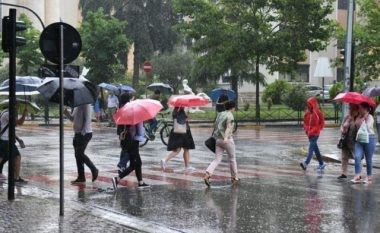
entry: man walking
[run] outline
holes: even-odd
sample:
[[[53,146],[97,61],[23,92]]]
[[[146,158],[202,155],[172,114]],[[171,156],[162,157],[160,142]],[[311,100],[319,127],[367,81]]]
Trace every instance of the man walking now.
[[[85,153],[85,150],[88,144],[92,137],[91,114],[91,108],[90,104],[85,104],[74,108],[73,112],[70,114],[66,108],[63,113],[73,122],[73,128],[75,134],[73,140],[73,145],[75,153],[76,162],[78,175],[77,179],[71,182],[72,184],[85,182],[84,163],[91,170],[92,176],[92,180],[93,182],[97,179],[98,175],[98,170],[89,158]]]

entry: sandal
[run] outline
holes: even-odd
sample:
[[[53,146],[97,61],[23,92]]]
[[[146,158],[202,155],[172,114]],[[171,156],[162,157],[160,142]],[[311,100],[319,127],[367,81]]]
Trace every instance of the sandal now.
[[[232,185],[235,185],[239,183],[240,181],[240,179],[235,177],[236,178],[231,178]]]
[[[206,174],[203,179],[204,179],[204,181],[207,187],[210,187],[211,185],[210,179],[210,175],[206,173]]]

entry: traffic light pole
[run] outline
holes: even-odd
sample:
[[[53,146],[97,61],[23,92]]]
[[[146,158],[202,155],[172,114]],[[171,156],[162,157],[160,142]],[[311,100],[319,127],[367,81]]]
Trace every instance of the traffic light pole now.
[[[15,89],[16,83],[15,79],[16,73],[16,9],[9,9],[9,24],[7,25],[10,33],[9,45],[9,108],[8,106],[9,112],[9,140],[8,147],[9,155],[8,178],[8,200],[15,200],[14,190],[15,182],[14,172],[15,162],[15,153],[14,148],[15,138],[16,114],[15,103],[16,105]]]

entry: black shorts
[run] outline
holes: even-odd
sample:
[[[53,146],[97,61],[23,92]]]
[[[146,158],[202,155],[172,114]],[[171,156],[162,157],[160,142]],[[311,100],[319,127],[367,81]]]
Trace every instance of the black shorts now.
[[[0,140],[0,158],[7,160],[9,159],[9,152],[8,143],[9,141]],[[19,156],[20,156],[20,153],[16,145],[17,144],[13,144],[13,149],[12,147],[13,155],[14,157]]]

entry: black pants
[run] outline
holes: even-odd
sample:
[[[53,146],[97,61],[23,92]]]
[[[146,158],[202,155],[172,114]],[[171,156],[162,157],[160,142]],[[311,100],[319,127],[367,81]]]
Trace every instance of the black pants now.
[[[142,163],[141,158],[139,152],[139,142],[137,141],[133,141],[132,146],[129,148],[122,148],[122,153],[124,152],[129,154],[130,160],[130,166],[124,170],[124,171],[119,174],[119,178],[121,179],[128,175],[134,170],[138,181],[142,181]]]
[[[96,169],[96,167],[85,153],[85,150],[88,144],[92,137],[92,133],[88,133],[84,135],[76,133],[73,140],[73,145],[75,153],[76,162],[78,174],[78,178],[81,179],[85,179],[84,167],[84,163],[90,169],[93,174]]]

